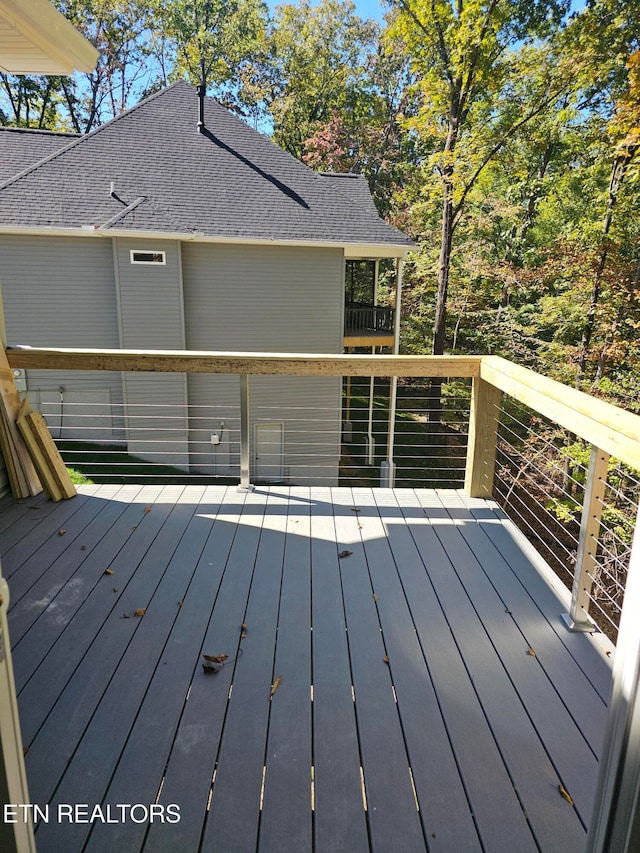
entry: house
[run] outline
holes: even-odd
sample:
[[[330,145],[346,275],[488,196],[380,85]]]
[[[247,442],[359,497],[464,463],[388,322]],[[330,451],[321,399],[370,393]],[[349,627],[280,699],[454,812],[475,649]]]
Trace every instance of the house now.
[[[344,347],[394,345],[392,309],[375,306],[375,279],[380,258],[403,259],[412,241],[379,218],[363,176],[315,173],[215,102],[179,81],[84,137],[0,129],[0,251],[8,343],[21,345],[222,351],[340,353]],[[55,438],[76,437],[125,446],[132,454],[187,470],[227,475],[237,472],[239,445],[237,432],[238,388],[232,377],[93,373],[81,376],[33,370],[20,379],[33,404],[44,411]],[[335,378],[259,377],[252,381],[252,476],[262,480],[300,482],[312,471],[314,480],[330,484],[336,481],[341,429],[341,382]]]

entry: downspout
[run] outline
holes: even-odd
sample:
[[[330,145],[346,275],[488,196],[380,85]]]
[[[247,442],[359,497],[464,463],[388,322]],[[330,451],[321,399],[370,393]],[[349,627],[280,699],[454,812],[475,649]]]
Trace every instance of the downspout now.
[[[387,460],[382,463],[381,478],[381,486],[393,488],[395,481],[395,472],[396,466],[393,458],[397,388],[397,376],[392,376],[390,386],[389,413],[387,453]],[[397,356],[399,352],[400,314],[403,270],[404,262],[402,258],[396,258],[396,286],[393,354]]]

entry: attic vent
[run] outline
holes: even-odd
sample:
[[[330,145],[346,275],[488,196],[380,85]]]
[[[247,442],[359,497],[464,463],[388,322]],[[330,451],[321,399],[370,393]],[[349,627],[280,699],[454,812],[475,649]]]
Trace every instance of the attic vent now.
[[[133,264],[157,264],[166,265],[166,251],[146,251],[130,250],[130,262]]]

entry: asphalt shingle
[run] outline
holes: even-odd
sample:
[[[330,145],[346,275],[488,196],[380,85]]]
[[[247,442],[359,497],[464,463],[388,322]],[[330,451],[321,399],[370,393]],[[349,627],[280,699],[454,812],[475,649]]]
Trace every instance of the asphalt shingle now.
[[[29,227],[98,228],[111,221],[118,230],[191,233],[208,237],[411,246],[411,240],[379,218],[362,178],[317,174],[209,98],[205,98],[205,131],[197,132],[198,97],[195,89],[181,81],[149,98],[87,136],[75,139],[31,168],[0,185],[0,224]]]

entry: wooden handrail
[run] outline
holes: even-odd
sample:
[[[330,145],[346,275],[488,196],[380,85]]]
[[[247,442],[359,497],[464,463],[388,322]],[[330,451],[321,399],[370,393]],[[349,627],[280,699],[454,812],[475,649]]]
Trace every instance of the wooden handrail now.
[[[264,353],[247,353],[192,351],[160,351],[10,347],[6,351],[10,367],[30,369],[94,370],[240,374],[259,375],[360,376],[451,377],[473,377],[479,375],[482,356],[416,356],[394,355],[360,355]]]

